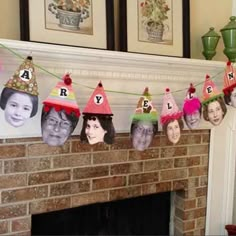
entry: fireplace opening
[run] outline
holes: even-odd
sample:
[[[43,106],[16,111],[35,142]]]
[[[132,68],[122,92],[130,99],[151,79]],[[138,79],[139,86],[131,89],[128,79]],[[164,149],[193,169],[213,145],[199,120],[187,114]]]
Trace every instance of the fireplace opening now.
[[[156,194],[121,200],[103,203],[99,203],[68,209],[32,215],[32,226],[31,235],[169,235],[171,200],[170,191]]]

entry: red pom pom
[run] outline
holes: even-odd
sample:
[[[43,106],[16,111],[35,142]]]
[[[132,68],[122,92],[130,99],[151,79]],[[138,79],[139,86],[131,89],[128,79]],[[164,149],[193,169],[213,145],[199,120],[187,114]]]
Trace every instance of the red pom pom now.
[[[168,88],[166,88],[166,92],[170,92],[170,89]]]
[[[195,93],[195,91],[196,91],[194,87],[190,87],[189,90],[190,93]]]
[[[190,87],[188,91],[190,92],[188,93],[194,93],[195,91],[195,89],[192,83],[190,83]]]
[[[207,79],[211,78],[210,77],[207,73],[206,78]]]
[[[103,87],[101,80],[98,85],[99,87]]]
[[[72,80],[69,75],[70,74],[66,74],[64,78],[64,83],[67,85],[71,85],[72,81]]]
[[[230,66],[231,65],[231,61],[228,61],[227,64],[227,66]]]

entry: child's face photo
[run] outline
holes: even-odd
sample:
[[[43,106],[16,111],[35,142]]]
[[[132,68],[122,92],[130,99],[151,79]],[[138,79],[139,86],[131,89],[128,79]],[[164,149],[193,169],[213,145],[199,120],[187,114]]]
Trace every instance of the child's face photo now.
[[[10,124],[15,127],[18,127],[24,125],[27,119],[28,120],[30,118],[33,107],[32,101],[31,100],[28,94],[20,93],[18,93],[16,92],[9,97],[7,102],[6,105],[4,114],[5,116],[6,121]]]
[[[94,119],[88,119],[87,122],[85,130],[85,133],[87,137],[89,144],[93,144],[101,142],[104,142],[104,136],[107,132],[108,131],[104,130],[100,123],[98,119],[94,117]]]

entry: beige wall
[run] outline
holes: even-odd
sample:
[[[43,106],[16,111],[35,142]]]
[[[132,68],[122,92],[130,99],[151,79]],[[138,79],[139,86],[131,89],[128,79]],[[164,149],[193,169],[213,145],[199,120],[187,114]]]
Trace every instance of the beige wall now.
[[[1,24],[0,29],[0,38],[11,39],[16,39],[16,40],[20,39],[20,27],[19,8],[19,0],[9,0],[5,1],[1,1],[0,14],[0,20]]]
[[[190,0],[191,39],[191,57],[197,59],[204,59],[202,52],[202,47],[201,36],[208,32],[210,27],[214,27],[216,32],[220,33],[220,29],[224,27],[229,21],[229,17],[231,16],[232,12],[232,0],[194,0]],[[20,38],[20,31],[19,8],[19,0],[9,0],[5,1],[1,1],[0,16],[1,23],[0,32],[0,38],[14,39],[19,40]],[[221,38],[217,47],[217,53],[213,60],[223,61],[227,60],[223,53],[224,46],[222,38]],[[115,6],[117,6],[118,0],[115,0]]]

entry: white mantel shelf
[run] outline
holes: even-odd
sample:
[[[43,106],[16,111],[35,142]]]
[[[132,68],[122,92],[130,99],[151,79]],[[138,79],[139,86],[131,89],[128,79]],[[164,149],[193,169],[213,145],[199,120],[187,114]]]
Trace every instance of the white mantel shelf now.
[[[105,90],[111,90],[129,93],[135,93],[139,95],[132,95],[107,92],[108,99],[112,110],[114,114],[114,124],[117,132],[129,132],[130,126],[130,118],[137,104],[139,97],[142,93],[145,87],[148,86],[153,97],[153,102],[160,114],[162,103],[162,95],[168,86],[172,91],[183,90],[173,94],[179,106],[182,107],[182,103],[187,89],[190,83],[197,84],[204,83],[206,73],[215,78],[214,80],[219,89],[222,89],[223,83],[223,75],[225,66],[225,62],[221,62],[151,55],[103,50],[47,44],[0,39],[0,43],[14,51],[25,58],[29,55],[33,55],[33,62],[53,74],[59,76],[63,76],[65,72],[70,72],[74,83],[73,87],[76,92],[76,95],[80,109],[82,110],[94,90],[86,88],[88,86],[94,88],[101,79]],[[210,160],[209,167],[207,211],[206,230],[206,235],[226,235],[224,228],[225,224],[232,224],[234,179],[235,171],[236,111],[228,108],[228,112],[221,126],[213,128],[210,125],[203,122],[200,128],[211,128]],[[23,59],[21,59],[5,48],[0,47],[0,61],[2,65],[2,71],[0,71],[0,89],[2,89],[4,84],[12,75]],[[24,129],[24,132],[7,129],[0,121],[1,138],[27,137],[40,136],[40,114],[31,122],[35,122],[32,129]],[[36,67],[37,78],[40,96],[41,101],[47,97],[51,90],[58,82],[57,78],[44,71]],[[202,96],[202,84],[196,87],[198,95]],[[78,134],[81,127],[81,123],[75,133]]]

